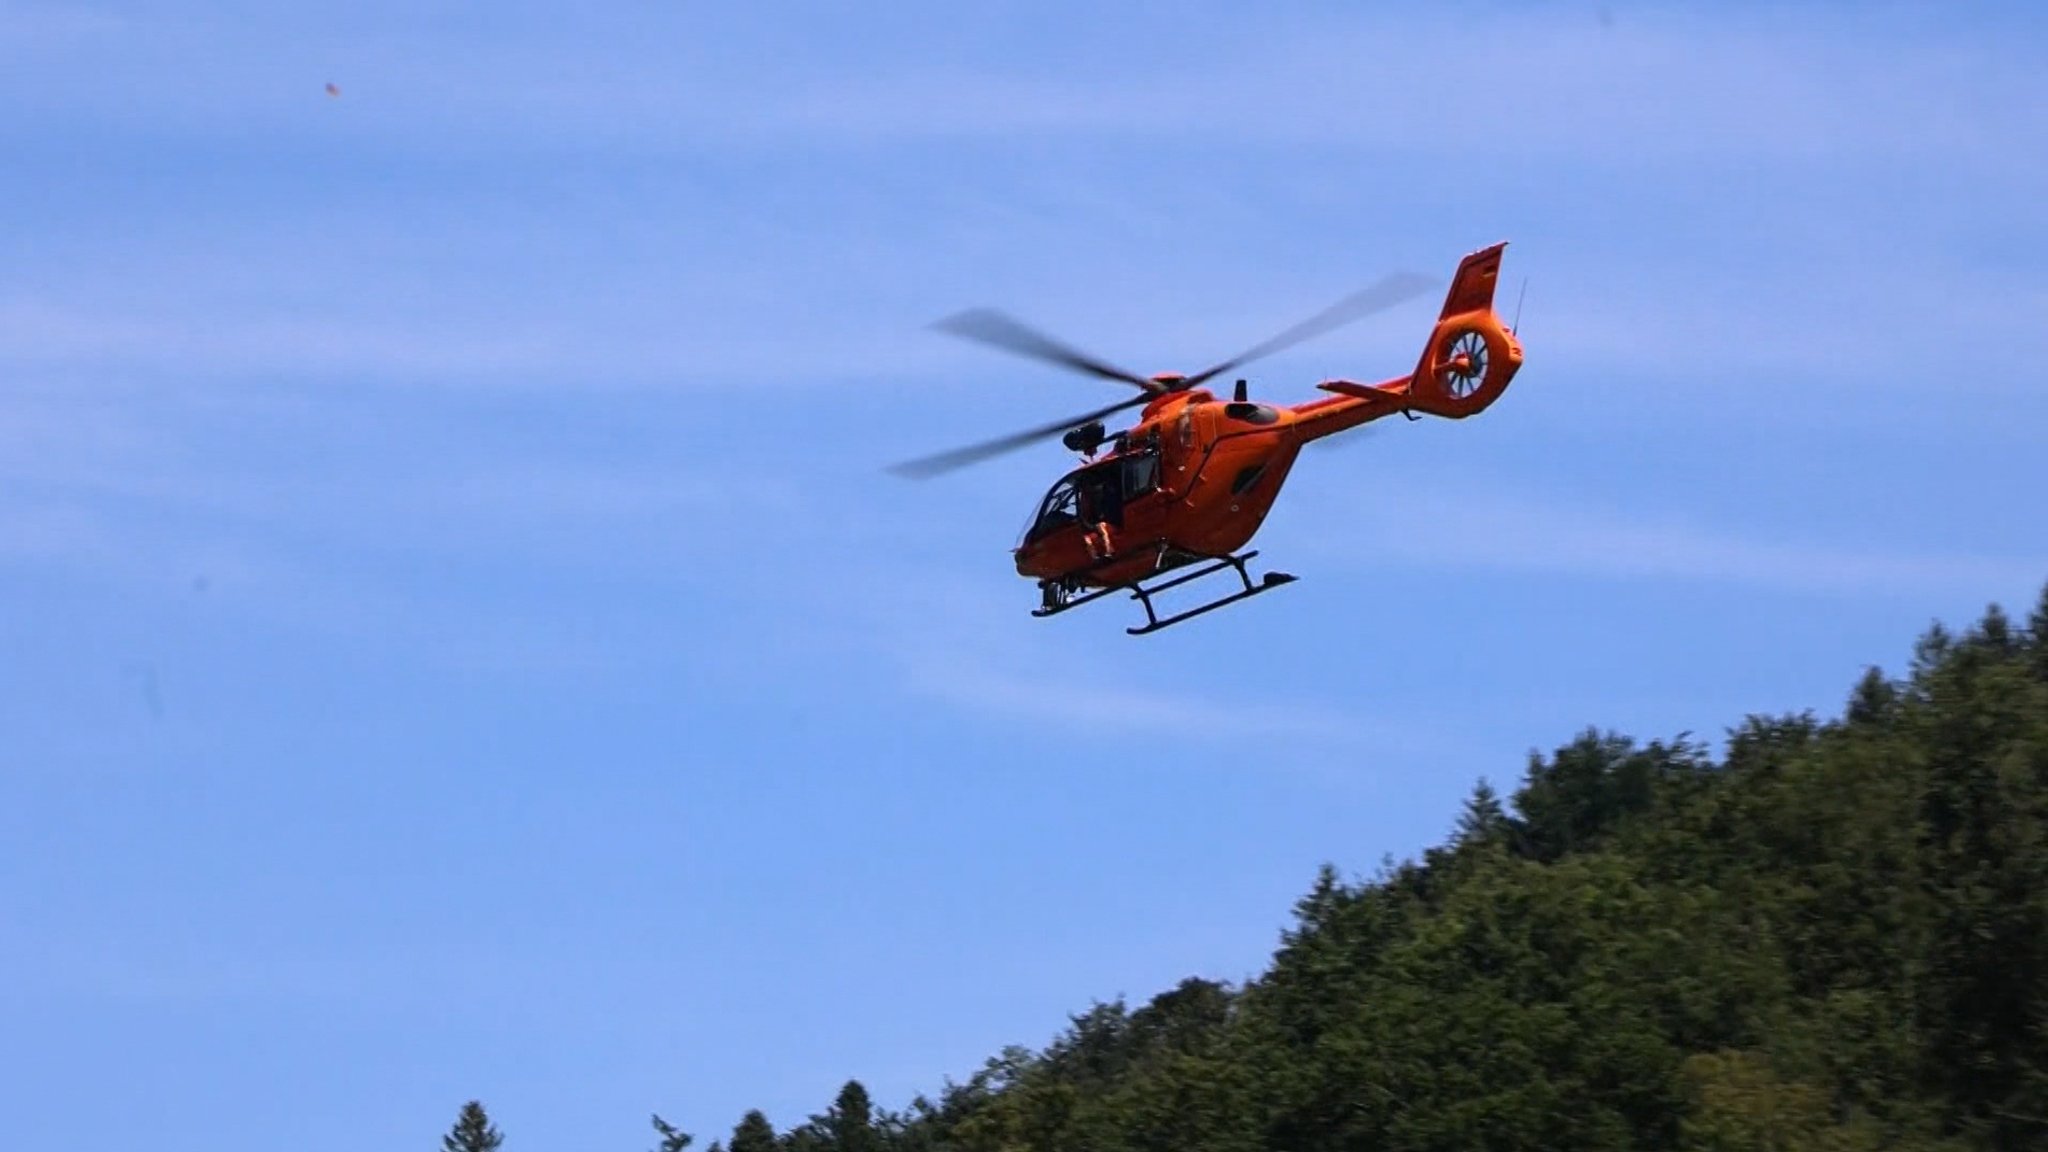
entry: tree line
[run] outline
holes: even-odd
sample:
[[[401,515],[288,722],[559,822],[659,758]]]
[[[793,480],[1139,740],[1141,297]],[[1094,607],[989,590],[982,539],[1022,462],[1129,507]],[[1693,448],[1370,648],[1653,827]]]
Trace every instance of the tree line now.
[[[1679,1149],[1695,1152],[1985,1152],[2048,1147],[2048,589],[2023,627],[1995,606],[1959,634],[1935,623],[1918,640],[1903,675],[1867,670],[1837,715],[1750,716],[1729,732],[1720,756],[1687,736],[1645,743],[1596,729],[1527,764],[1509,796],[1480,781],[1442,845],[1349,881],[1327,864],[1298,903],[1267,971],[1241,986],[1192,977],[1135,1008],[1121,1000],[1093,1003],[1041,1048],[1011,1047],[900,1111],[877,1109],[857,1079],[826,1110],[785,1131],[750,1111],[711,1152],[1423,1152]],[[492,1152],[477,1104],[450,1135],[445,1152]],[[655,1115],[659,1152],[682,1152],[693,1138]]]

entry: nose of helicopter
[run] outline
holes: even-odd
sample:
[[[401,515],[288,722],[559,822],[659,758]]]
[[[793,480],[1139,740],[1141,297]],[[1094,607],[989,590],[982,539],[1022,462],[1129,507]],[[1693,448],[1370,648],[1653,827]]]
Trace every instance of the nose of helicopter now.
[[[1032,543],[1013,548],[1013,557],[1016,570],[1020,576],[1035,578],[1044,578],[1051,574],[1046,571],[1043,561],[1043,549],[1041,543]]]

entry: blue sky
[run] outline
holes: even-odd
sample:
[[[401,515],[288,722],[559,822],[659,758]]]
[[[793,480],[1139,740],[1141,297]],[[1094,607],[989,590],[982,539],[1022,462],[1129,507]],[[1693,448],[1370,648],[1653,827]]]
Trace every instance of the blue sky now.
[[[87,4],[0,1],[0,880],[0,1147],[234,1149],[430,1146],[464,1099],[483,1097],[518,1148],[644,1146],[655,1109],[709,1141],[755,1105],[792,1125],[855,1075],[893,1105],[1013,1043],[1040,1044],[1091,1000],[1258,972],[1320,861],[1357,874],[1439,840],[1478,777],[1511,785],[1527,757],[1594,723],[1645,737],[1718,733],[1749,711],[1833,710],[1867,663],[1898,669],[1926,624],[2030,605],[2048,577],[2042,361],[2048,354],[2048,26],[2023,4],[1771,5],[811,5]],[[1481,419],[1401,425],[1309,455],[1258,544],[1302,581],[1277,594],[1140,641],[1121,602],[1038,622],[1006,548],[1066,458],[1056,444],[920,486],[883,474],[884,464],[1113,400],[1107,388],[931,334],[929,321],[975,303],[1004,307],[1136,371],[1190,370],[1239,349],[1391,270],[1446,276],[1465,252],[1503,238],[1508,284],[1528,282],[1521,377]],[[1328,375],[1377,380],[1411,366],[1433,312],[1426,299],[1255,366],[1258,393],[1291,402]]]

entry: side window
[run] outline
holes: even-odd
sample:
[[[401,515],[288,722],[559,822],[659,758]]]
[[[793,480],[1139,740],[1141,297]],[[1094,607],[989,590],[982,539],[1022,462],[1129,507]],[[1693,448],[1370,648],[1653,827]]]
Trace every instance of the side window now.
[[[1153,490],[1158,482],[1159,456],[1155,453],[1147,452],[1125,459],[1124,464],[1123,489],[1126,498],[1133,498]]]

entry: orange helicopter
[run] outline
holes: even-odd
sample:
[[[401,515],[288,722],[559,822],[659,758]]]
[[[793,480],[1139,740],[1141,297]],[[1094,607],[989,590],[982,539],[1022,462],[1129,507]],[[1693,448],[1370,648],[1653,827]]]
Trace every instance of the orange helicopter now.
[[[1287,407],[1253,402],[1241,378],[1228,402],[1200,386],[1230,369],[1401,302],[1424,291],[1428,282],[1412,276],[1392,276],[1275,337],[1192,377],[1169,373],[1141,378],[1084,355],[989,309],[966,311],[936,325],[949,333],[1138,388],[1141,394],[1091,413],[891,468],[900,475],[925,478],[1057,435],[1085,461],[1052,486],[1013,553],[1018,574],[1038,581],[1042,599],[1033,616],[1051,616],[1126,589],[1144,606],[1148,623],[1126,629],[1132,636],[1150,633],[1296,580],[1284,572],[1268,572],[1255,585],[1245,566],[1258,552],[1239,553],[1263,523],[1304,444],[1396,413],[1461,419],[1482,412],[1504,392],[1524,358],[1514,330],[1492,308],[1504,242],[1470,254],[1461,261],[1415,372],[1370,386],[1339,378],[1316,385],[1330,396]],[[1236,571],[1243,588],[1163,620],[1154,608],[1153,595],[1228,569]],[[1110,437],[1102,418],[1143,405],[1135,425]],[[1148,585],[1147,581],[1199,563],[1200,567]]]

